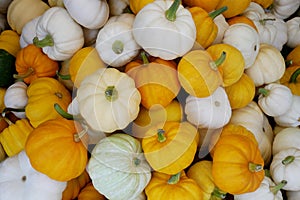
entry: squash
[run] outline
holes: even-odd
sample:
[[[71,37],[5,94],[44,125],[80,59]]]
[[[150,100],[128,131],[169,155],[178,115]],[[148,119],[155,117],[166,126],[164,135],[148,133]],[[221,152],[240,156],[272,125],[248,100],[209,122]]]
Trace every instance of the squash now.
[[[166,121],[168,122],[152,125],[147,131],[142,139],[142,148],[146,159],[150,166],[156,171],[167,174],[173,175],[183,170],[189,166],[192,162],[194,158],[197,148],[198,142],[197,144],[198,133],[197,128],[188,122],[185,121],[181,122],[176,122]]]
[[[10,4],[7,11],[7,21],[12,30],[16,31],[19,35],[22,33],[22,30],[25,24],[34,18],[35,18],[41,15],[47,10],[50,8],[44,1],[40,0],[15,0],[10,3]],[[23,11],[26,10],[26,12]]]
[[[68,181],[80,175],[85,169],[88,160],[88,156],[86,147],[81,140],[82,135],[85,130],[81,131],[75,125],[73,120],[68,120],[64,118],[57,118],[55,119],[51,119],[42,123],[31,132],[28,137],[24,148],[32,166],[38,171],[45,174],[54,180],[63,181]]]
[[[251,67],[255,61],[260,49],[260,41],[259,36],[256,30],[249,25],[241,23],[237,23],[237,24],[230,25],[226,30],[224,34],[222,42],[233,46],[239,50],[242,54],[244,59],[245,64],[244,68],[246,69]]]
[[[22,29],[22,34],[21,32],[19,43],[20,41],[20,46],[21,48],[25,48],[28,45],[33,43],[33,40],[36,35],[36,26],[38,21],[40,17],[41,16],[38,16],[29,21],[24,25]]]
[[[272,154],[274,155],[278,153],[283,150],[285,150],[291,148],[299,148],[299,141],[300,143],[299,137],[300,131],[299,127],[284,127],[275,135],[272,147]]]
[[[0,71],[1,75],[0,80],[0,87],[2,87],[6,88],[13,84],[15,80],[13,77],[13,76],[16,72],[15,67],[15,57],[6,51],[2,49],[0,49]]]
[[[29,119],[20,119],[18,120],[14,123],[6,119],[6,120],[9,124],[9,126],[3,130],[0,134],[0,142],[2,145],[5,151],[8,156],[13,156],[24,150],[26,140],[33,129],[28,120]]]
[[[33,40],[33,44],[37,46],[42,48],[44,53],[50,58],[57,61],[62,61],[71,58],[75,52],[82,48],[84,43],[83,31],[81,26],[74,21],[67,11],[67,10],[61,7],[51,7],[41,15],[36,26],[36,35]]]
[[[286,191],[286,195],[289,200],[298,200],[300,197],[300,191]]]
[[[95,188],[92,183],[93,182],[89,182],[87,185],[82,188],[78,195],[77,199],[80,200],[106,200],[105,196],[99,193]]]
[[[299,52],[300,54],[300,45],[298,45],[290,51],[286,57],[286,61],[291,63],[291,65],[300,65]]]
[[[148,185],[146,186],[145,191],[148,200],[164,199],[181,200],[198,200],[202,199],[201,196],[201,189],[193,179],[187,177],[184,171],[182,171],[176,174],[172,175],[166,175],[168,174],[160,173],[155,171],[152,173],[152,177]]]
[[[137,117],[139,110],[139,105],[141,101],[141,96],[136,87],[133,79],[125,73],[113,68],[101,68],[92,74],[86,77],[81,83],[77,91],[77,98],[78,100],[80,113],[90,127],[95,130],[106,132],[112,132],[116,130],[124,128]]]
[[[135,81],[135,84],[141,95],[141,105],[148,109],[157,104],[165,107],[177,96],[179,92],[181,87],[178,79],[176,62],[164,60],[159,58],[153,58],[153,60],[148,59],[144,52],[141,52],[142,61],[137,59],[127,64],[125,68],[125,72]]]
[[[28,86],[27,90],[28,102],[25,108],[25,113],[31,124],[35,128],[40,124],[51,119],[62,118],[56,111],[53,106],[56,102],[66,111],[68,105],[71,101],[71,95],[69,91],[57,80],[53,78],[47,77],[42,77],[35,80]]]
[[[130,9],[135,15],[144,7],[148,4],[153,2],[156,0],[129,0],[129,3]]]
[[[19,81],[14,83],[8,87],[4,96],[4,104],[5,106],[8,110],[12,108],[15,109],[21,109],[21,110],[25,108],[28,102],[27,90],[28,86],[23,82],[21,81]],[[26,118],[25,112],[24,111],[20,111],[16,112],[17,111],[12,111],[12,112],[16,117],[21,118]]]
[[[216,5],[216,9],[218,9],[224,6],[227,6],[228,8],[223,14],[225,18],[230,18],[238,15],[242,13],[250,4],[251,0],[246,0],[242,1],[236,0],[221,0],[217,6]]]
[[[300,5],[300,2],[298,1],[280,0],[274,0],[272,5],[270,9],[270,12],[276,16],[278,18],[282,19],[286,19],[296,12]]]
[[[107,198],[113,200],[122,200],[133,199],[140,195],[151,179],[151,169],[149,165],[146,161],[143,154],[140,142],[132,136],[119,132],[117,132],[99,141],[93,149],[87,166],[87,170],[91,178],[93,184],[97,191],[104,195]]]
[[[19,50],[21,49],[19,41],[20,39],[20,37],[17,32],[16,32],[12,30],[4,30],[6,31],[2,31],[0,35],[0,49],[4,50],[13,56],[16,57]]]
[[[266,9],[273,4],[274,0],[252,0],[251,2],[257,3],[258,4],[264,8],[265,9]]]
[[[292,94],[300,96],[300,75],[299,77],[300,71],[300,66],[296,66],[298,65],[294,66],[290,66],[286,68],[284,73],[282,77],[281,77],[279,81],[281,84],[286,86],[291,90]]]
[[[128,10],[130,6],[129,0],[109,0],[108,3],[109,7],[109,11],[110,15],[115,16],[116,16],[120,15]]]
[[[262,43],[260,46],[259,52],[254,63],[253,64],[250,68],[245,69],[245,73],[251,78],[252,78],[254,82],[256,87],[271,83],[277,81],[283,76],[285,69],[285,61],[282,55],[278,49],[273,46],[269,44]]]
[[[119,67],[123,66],[129,62],[139,54],[140,47],[135,40],[133,36],[132,28],[135,17],[133,14],[125,13],[120,16],[116,17],[116,16],[110,18],[110,19],[98,33],[95,46],[100,56],[105,63],[113,67]]]
[[[300,172],[294,169],[298,169],[299,163],[300,150],[297,148],[287,148],[289,149],[284,149],[274,154],[272,161],[270,165],[270,172],[273,179],[276,184],[279,184],[283,179],[287,182],[282,189],[286,190],[295,191],[300,190],[300,185],[298,181],[299,173]]]
[[[232,25],[238,23],[243,23],[249,25],[257,31],[258,31],[256,27],[256,26],[253,21],[244,15],[239,15],[228,19],[227,21],[229,25]]]
[[[194,21],[190,12],[180,4],[181,0],[176,0],[174,1],[155,1],[149,4],[139,11],[135,18],[133,25],[133,34],[134,38],[139,45],[148,53],[152,56],[161,58],[167,60],[171,60],[182,56],[192,49],[195,42],[196,36],[196,27]],[[154,30],[155,34],[152,34]]]
[[[66,186],[66,182],[62,182],[54,180],[50,178],[44,174],[37,171],[32,167],[28,158],[24,150],[20,152],[20,153],[12,157],[7,158],[7,159],[0,163],[0,186],[1,198],[8,199],[21,200],[25,198],[30,199],[58,200],[61,200],[62,196],[62,193]],[[13,185],[13,190],[10,189]]]
[[[75,2],[71,0],[63,0],[64,7],[65,7],[68,12],[77,23],[84,27],[91,29],[98,29],[104,26],[109,17],[109,7],[107,1],[103,0],[93,0],[88,2],[88,3],[84,0],[79,0]]]
[[[290,89],[286,86],[282,85],[278,83],[270,83],[258,89],[259,96],[258,97],[258,104],[264,113],[268,115],[269,116],[278,116],[283,114],[287,112],[291,106],[292,104],[292,97],[293,95]]]
[[[232,113],[229,101],[227,95],[225,91],[222,87],[218,87],[214,93],[208,97],[200,98],[193,96],[189,95],[186,99],[184,110],[187,120],[199,128],[217,129],[222,127],[229,122]]]
[[[232,109],[236,109],[244,107],[248,105],[254,99],[256,90],[254,82],[249,76],[244,73],[243,73],[240,79],[235,83],[231,85],[224,88],[228,98],[230,105],[230,106]]]
[[[22,79],[25,83],[29,84],[34,80],[40,77],[54,77],[56,74],[56,72],[59,68],[58,62],[51,59],[45,54],[42,51],[42,49],[32,44],[30,44],[23,48],[19,51],[17,55],[15,64],[16,66],[16,71],[19,73],[13,77],[17,79]]]
[[[196,181],[198,185],[201,189],[201,199],[206,200],[212,200],[210,199],[219,200],[224,199],[226,196],[226,192],[224,192],[218,189],[214,183],[214,181],[212,175],[212,161],[206,160],[201,160],[191,165],[186,174],[190,178]]]
[[[214,147],[212,170],[212,175],[216,185],[218,188],[233,195],[238,194],[255,191],[260,185],[265,175],[263,169],[264,165],[264,161],[260,153],[257,142],[254,142],[253,138],[243,134],[228,134],[221,136]],[[249,131],[245,128],[239,125],[238,130],[243,133]],[[223,130],[223,132],[232,131],[236,131],[236,127],[232,129]]]
[[[183,0],[183,4],[189,7],[200,7],[207,11],[208,12],[212,12],[210,11],[216,10],[217,5],[219,4],[221,0],[213,0],[209,1],[203,0]]]
[[[203,50],[191,50],[181,58],[178,64],[178,69],[177,67],[179,81],[183,89],[190,95],[197,97],[207,97],[214,93],[217,88],[222,85],[223,82],[221,74],[217,67],[221,65],[224,61],[226,57],[226,53],[222,53],[217,60],[213,60],[212,56],[207,51]]]
[[[291,48],[295,48],[296,46],[300,45],[300,40],[298,39],[300,35],[300,28],[299,30],[300,22],[300,17],[293,17],[293,18],[286,21],[287,29],[288,29],[287,32],[288,36],[286,45]]]

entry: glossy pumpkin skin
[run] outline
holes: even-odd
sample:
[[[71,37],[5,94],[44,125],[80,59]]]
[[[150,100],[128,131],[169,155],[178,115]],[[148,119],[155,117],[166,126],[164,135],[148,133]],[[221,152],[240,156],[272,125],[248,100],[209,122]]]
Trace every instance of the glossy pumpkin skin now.
[[[280,80],[278,81],[282,84],[288,87],[294,95],[299,95],[300,97],[300,77],[299,73],[300,69],[300,65],[293,65],[286,68],[284,73]]]
[[[0,37],[0,49],[2,49],[6,51],[10,54],[12,54],[15,58],[18,52],[21,48],[19,43],[20,37],[15,31],[11,30],[5,30],[1,32]]]
[[[193,179],[187,177],[184,171],[182,171],[179,178],[178,182],[175,182],[170,180],[171,176],[163,173],[155,172],[152,173],[152,177],[148,185],[146,186],[145,191],[148,200],[166,199],[179,200],[201,200],[201,189]]]
[[[137,14],[142,8],[148,4],[153,2],[155,0],[129,0],[129,4],[131,11],[135,14]]]
[[[38,171],[45,174],[51,178],[55,180],[62,181],[68,181],[81,175],[85,169],[88,159],[87,148],[79,138],[78,131],[73,120],[68,120],[63,118],[61,119],[54,119],[46,121],[42,123],[36,128],[31,132],[27,139],[25,146],[25,150],[28,156],[32,166]]]
[[[24,79],[23,79],[25,83],[30,84],[31,82],[39,77],[54,77],[56,74],[56,72],[59,68],[58,62],[51,59],[45,54],[42,51],[42,49],[32,44],[29,44],[29,45],[19,51],[16,58],[16,70],[18,73],[19,78],[23,78],[24,75]]]
[[[50,119],[63,118],[57,112],[54,108],[54,104],[57,103],[65,110],[71,101],[71,94],[60,82],[53,78],[47,77],[42,77],[33,81],[29,86],[27,90],[28,102],[25,108],[25,112],[27,117],[34,128],[40,124]]]
[[[181,2],[187,6],[191,7],[198,6],[196,7],[200,7],[202,8],[208,12],[210,12],[216,9],[217,5],[223,0],[209,0],[211,1],[203,0],[184,0]]]
[[[250,5],[251,1],[252,0],[242,0],[244,1],[236,0],[223,0],[217,5],[216,9],[218,9],[224,6],[227,6],[228,8],[228,10],[223,13],[224,17],[226,18],[230,18],[236,16],[240,14]]]
[[[80,200],[106,200],[105,196],[99,193],[94,187],[92,183],[93,182],[90,182],[80,191],[77,199]]]
[[[257,31],[258,31],[255,24],[254,23],[251,19],[243,15],[239,15],[228,19],[227,22],[230,26],[231,25],[238,23],[244,23],[250,26],[256,30]]]
[[[152,168],[156,171],[167,174],[175,174],[181,171],[187,167],[191,164],[194,158],[197,148],[198,143],[196,139],[199,139],[197,129],[192,125],[188,122],[166,122],[163,124],[158,124],[151,127],[145,134],[145,136],[142,140],[142,148],[144,152],[146,159]]]

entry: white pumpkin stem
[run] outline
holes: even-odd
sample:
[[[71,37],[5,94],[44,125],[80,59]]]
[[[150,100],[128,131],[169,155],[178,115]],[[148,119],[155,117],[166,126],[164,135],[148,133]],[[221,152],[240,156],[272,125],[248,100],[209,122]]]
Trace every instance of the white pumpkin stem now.
[[[113,102],[111,101],[115,101],[118,97],[118,92],[115,87],[116,86],[108,86],[105,91],[105,96],[107,100]]]
[[[63,75],[60,73],[59,72],[57,69],[56,74],[60,79],[65,80],[71,80],[71,78],[70,74],[64,75]]]
[[[260,24],[265,25],[267,21],[276,21],[276,19],[272,18],[265,18],[267,19],[263,19],[259,20]]]
[[[149,64],[149,61],[147,56],[145,52],[146,51],[142,51],[140,54],[141,58],[142,58],[143,64]]]
[[[34,73],[34,69],[31,67],[29,67],[26,73],[22,74],[13,74],[13,78],[15,79],[22,80],[28,77]]]
[[[296,83],[297,81],[297,79],[300,74],[300,68],[298,68],[298,69],[294,71],[290,78],[289,83]]]
[[[135,166],[138,166],[141,162],[141,160],[139,158],[135,157],[134,159],[133,157],[133,162]]]
[[[87,133],[87,128],[84,129],[78,133],[75,133],[74,136],[74,140],[77,144],[77,142],[81,142],[81,138]]]
[[[220,190],[219,188],[215,187],[213,192],[211,194],[212,198],[211,196],[211,199],[224,199],[225,198],[227,193]]]
[[[165,15],[166,19],[173,22],[176,20],[176,13],[181,3],[181,1],[179,0],[174,0],[173,4],[172,4],[168,10],[166,10]]]
[[[229,8],[226,6],[224,6],[216,10],[209,13],[209,16],[213,19],[214,19],[221,14],[227,10]]]
[[[263,166],[259,164],[251,163],[251,161],[248,165],[250,171],[253,172],[258,172],[263,170]]]
[[[287,156],[287,158],[286,156],[284,160],[282,160],[282,164],[285,165],[287,165],[293,162],[295,158],[294,156]]]
[[[270,91],[270,90],[263,88],[259,88],[258,91],[259,94],[261,94],[265,97],[269,95]]]
[[[122,41],[118,40],[116,40],[112,45],[112,49],[115,54],[121,54],[123,52],[124,48],[124,43]]]
[[[270,191],[275,195],[276,195],[278,191],[282,189],[287,183],[287,181],[286,180],[282,180],[280,183],[274,186],[270,186]]]
[[[51,35],[47,35],[44,39],[40,40],[39,41],[38,37],[34,37],[33,42],[34,45],[41,48],[48,46],[54,46],[54,42],[52,37]]]
[[[161,143],[166,141],[166,138],[164,134],[166,132],[162,129],[158,129],[157,133],[158,137],[159,138],[157,138],[160,143],[161,141]]]
[[[171,176],[169,180],[168,179],[168,184],[177,184],[179,182],[181,174],[181,172],[180,172],[176,174]]]
[[[213,70],[217,70],[220,65],[225,61],[226,57],[226,52],[223,51],[220,57],[216,60],[212,62],[210,62],[210,66]]]

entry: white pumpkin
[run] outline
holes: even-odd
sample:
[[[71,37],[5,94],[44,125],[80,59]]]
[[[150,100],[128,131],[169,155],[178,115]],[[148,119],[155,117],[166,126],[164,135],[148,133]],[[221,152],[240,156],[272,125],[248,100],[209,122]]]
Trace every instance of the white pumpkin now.
[[[196,27],[194,21],[190,12],[180,4],[181,0],[170,1],[172,0],[168,0],[164,1],[156,1],[149,3],[145,6],[137,13],[133,26],[133,34],[136,41],[143,49],[151,55],[155,57],[159,57],[166,60],[171,60],[184,55],[193,48],[196,38]]]
[[[25,151],[21,151],[21,152],[14,156],[8,158],[0,163],[0,199],[6,199],[21,200],[28,199],[32,200],[36,199],[51,200],[62,200],[62,193],[66,187],[66,182],[61,182],[51,179],[47,176],[37,171],[32,167],[28,158]]]
[[[299,180],[300,176],[300,172],[299,168],[300,164],[300,149],[298,148],[287,148],[289,149],[284,149],[275,154],[270,165],[270,171],[272,178],[276,184],[280,183],[283,179],[287,181],[287,184],[282,189],[294,191],[300,190],[300,184]]]
[[[275,122],[279,125],[281,126],[288,127],[298,127],[300,124],[300,103],[300,96],[296,95],[293,95],[292,100],[292,104],[290,108],[289,108],[287,112],[281,115],[274,117]]]
[[[118,15],[122,15],[120,14],[124,13],[124,9],[125,10],[128,8],[129,4],[129,0],[109,0],[108,2],[110,13],[110,15],[114,16]]]
[[[77,91],[77,98],[78,100],[80,113],[90,127],[95,130],[106,132],[112,132],[116,130],[124,128],[137,117],[139,110],[139,105],[141,101],[141,96],[136,87],[133,79],[126,74],[114,68],[102,68],[85,78],[80,85]]]
[[[222,42],[225,32],[229,26],[229,24],[227,22],[225,17],[221,14],[217,16],[216,16],[213,21],[214,21],[214,22],[217,26],[218,28],[218,32],[216,37],[213,43],[211,44],[218,44]]]
[[[121,133],[116,133],[103,139],[95,146],[91,154],[91,157],[87,166],[87,170],[94,186],[99,192],[111,200],[133,200],[138,198],[141,194],[151,178],[151,169],[144,156],[140,142],[132,136]]]
[[[259,94],[258,99],[258,104],[264,113],[272,117],[281,115],[287,112],[291,106],[292,104],[292,99],[293,95],[291,91],[288,87],[278,83],[271,83],[266,85],[258,90]]]
[[[28,87],[23,81],[19,81],[14,83],[8,87],[4,96],[4,104],[6,108],[24,109],[27,104],[28,100],[27,91],[27,87]],[[25,111],[23,112],[15,112],[13,111],[12,113],[19,118],[26,118]]]
[[[20,46],[21,48],[25,48],[28,45],[33,43],[33,40],[36,35],[36,29],[37,23],[40,17],[39,15],[38,17],[34,18],[26,23],[23,27],[22,32],[20,36]]]
[[[246,69],[252,66],[255,61],[259,51],[260,47],[260,43],[259,36],[257,32],[254,28],[249,25],[244,24],[240,23],[236,23],[228,27],[224,34],[222,42],[233,46],[237,48],[242,54],[244,58],[245,62],[245,69]]]
[[[288,35],[288,39],[286,45],[291,48],[295,48],[296,46],[300,45],[300,17],[293,17],[293,18],[289,20],[286,22],[288,31],[287,30]]]
[[[76,0],[78,1],[70,0],[63,0],[64,6],[75,21],[84,27],[91,29],[98,29],[104,26],[109,17],[109,8],[108,4],[106,0],[89,0],[88,2],[85,0]]]
[[[234,199],[237,200],[251,200],[255,199],[262,200],[260,199],[267,200],[283,200],[283,196],[281,191],[280,190],[286,183],[287,182],[283,181],[276,185],[269,177],[265,176],[260,185],[254,192],[240,194],[238,195],[234,195]]]
[[[281,53],[278,49],[273,46],[269,44],[262,43],[260,46],[260,49],[255,61],[251,67],[247,69],[245,69],[245,73],[254,81],[256,87],[278,81],[283,75],[285,71],[285,60]]]
[[[71,58],[76,51],[83,47],[84,42],[83,31],[81,26],[75,22],[65,9],[61,7],[51,7],[45,12],[41,16],[37,23],[36,30],[36,36],[33,41],[34,45],[41,47],[44,53],[50,58],[57,61],[62,61]]]
[[[135,16],[131,14],[126,13],[121,15],[117,17],[117,16],[112,17],[98,33],[95,46],[102,60],[107,64],[114,67],[121,67],[125,65],[138,55],[139,51],[141,48],[137,43],[134,38],[132,32],[132,26]]]
[[[286,19],[292,15],[292,14],[296,12],[300,5],[300,1],[298,0],[274,0],[272,5],[271,8],[271,12],[277,17],[281,19]]]
[[[295,127],[287,127],[289,128],[284,128],[282,129],[275,135],[274,140],[272,146],[272,154],[274,155],[283,150],[291,148],[300,148],[300,136],[299,138],[300,133],[300,129]]]
[[[290,200],[299,200],[300,198],[300,190],[298,191],[288,191],[287,189],[286,193],[287,199]]]
[[[228,97],[223,87],[218,87],[214,93],[208,97],[200,98],[190,95],[186,99],[184,111],[187,117],[188,121],[200,128],[204,128],[217,129],[222,127],[229,122],[232,113]]]

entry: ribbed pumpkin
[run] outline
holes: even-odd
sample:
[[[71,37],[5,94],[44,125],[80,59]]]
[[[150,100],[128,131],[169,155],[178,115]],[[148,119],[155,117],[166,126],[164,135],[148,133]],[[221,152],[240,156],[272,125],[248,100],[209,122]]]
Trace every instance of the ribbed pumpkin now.
[[[58,181],[68,181],[81,175],[85,169],[88,159],[87,149],[81,140],[82,132],[76,129],[81,126],[75,124],[74,120],[68,120],[64,118],[58,119],[58,118],[43,122],[30,133],[25,144],[25,151],[29,158],[31,165],[38,171],[45,174],[51,178]]]
[[[286,68],[284,73],[280,80],[279,80],[281,84],[282,84],[290,88],[291,92],[295,95],[299,95],[300,97],[300,75],[299,77],[300,71],[300,65],[294,65]]]
[[[194,7],[195,6],[200,7],[207,11],[208,12],[210,12],[216,9],[216,7],[219,3],[222,0],[209,0],[211,1],[203,0],[184,0],[182,1],[184,5],[186,5],[190,7]]]
[[[242,0],[244,1],[238,0],[223,0],[217,5],[216,9],[218,9],[224,6],[227,6],[228,8],[228,10],[223,13],[224,17],[226,18],[230,18],[238,15],[243,13],[244,10],[250,5],[251,1],[252,0]]]
[[[135,14],[136,14],[145,6],[150,3],[154,1],[155,0],[129,0],[129,4],[131,11]]]
[[[274,0],[251,0],[251,1],[256,3],[260,5],[264,8],[267,8],[273,4]]]
[[[16,71],[19,73],[13,77],[17,79],[23,79],[24,83],[30,84],[31,82],[39,77],[54,77],[56,74],[56,72],[59,68],[58,62],[51,59],[45,54],[43,53],[42,49],[32,44],[29,44],[29,45],[23,48],[18,52],[15,65],[16,65]]]
[[[92,183],[93,182],[89,182],[86,186],[84,186],[80,192],[77,198],[79,200],[106,200],[105,196],[99,193],[95,188]]]
[[[16,56],[18,52],[21,48],[19,43],[20,37],[15,31],[11,30],[5,30],[1,32],[0,37],[0,49],[2,49],[4,50],[15,57],[17,57]]]
[[[256,26],[252,20],[244,15],[239,15],[228,19],[227,22],[230,26],[231,25],[238,23],[243,23],[248,25],[255,29],[257,31],[258,31],[256,27]]]
[[[291,62],[291,65],[298,65],[299,67],[300,63],[300,56],[299,58],[300,50],[300,45],[297,46],[291,50],[287,56],[286,57],[286,61]]]

